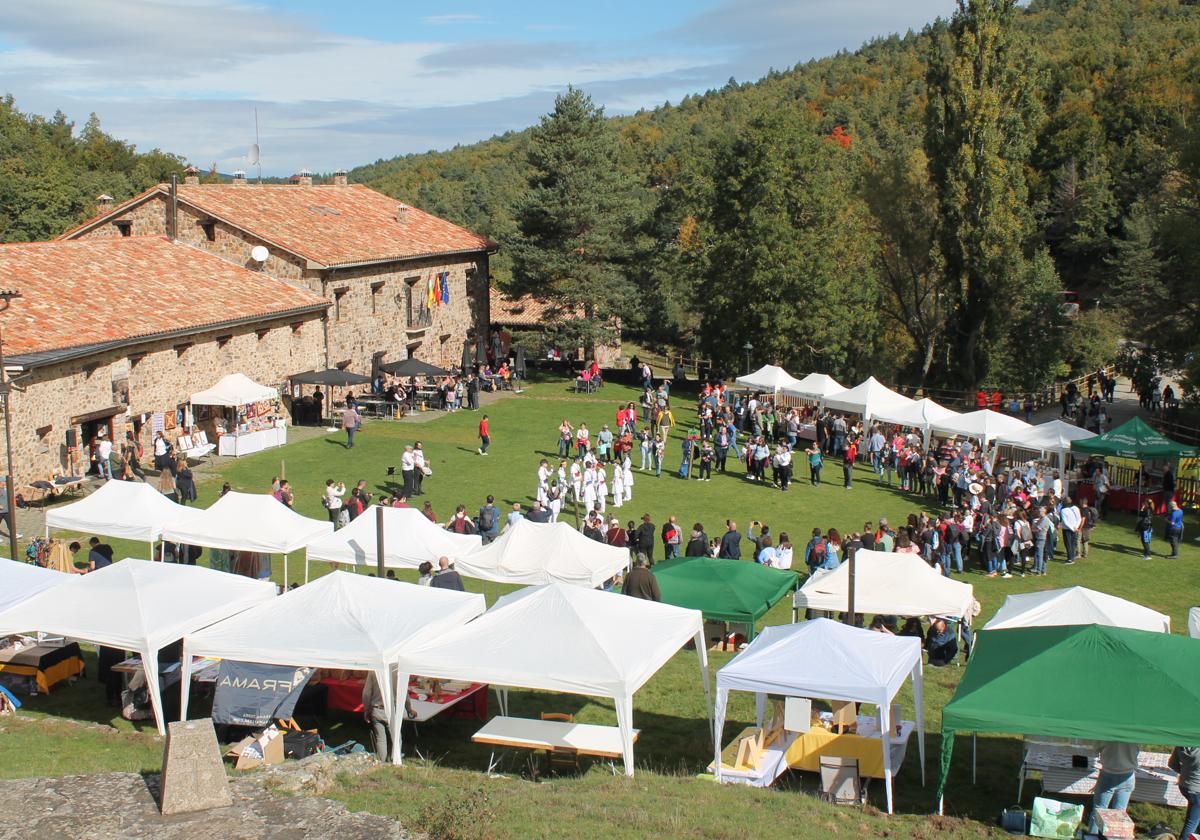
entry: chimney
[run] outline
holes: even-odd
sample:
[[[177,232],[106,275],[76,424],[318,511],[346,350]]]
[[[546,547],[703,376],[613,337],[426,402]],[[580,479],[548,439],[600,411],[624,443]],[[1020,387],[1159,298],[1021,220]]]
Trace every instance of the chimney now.
[[[246,173],[242,170],[236,170],[233,174],[232,185],[243,186],[247,184]]]
[[[185,168],[183,181],[184,185],[199,185],[199,170],[194,166],[190,165]]]
[[[334,172],[332,184],[336,186],[348,186],[348,179],[346,170],[340,168]]]
[[[406,204],[402,203],[397,206],[396,218],[398,222],[403,225],[407,224],[410,216],[410,207]]]
[[[301,170],[290,178],[290,182],[299,186],[313,186],[313,180],[311,172],[306,168]]]

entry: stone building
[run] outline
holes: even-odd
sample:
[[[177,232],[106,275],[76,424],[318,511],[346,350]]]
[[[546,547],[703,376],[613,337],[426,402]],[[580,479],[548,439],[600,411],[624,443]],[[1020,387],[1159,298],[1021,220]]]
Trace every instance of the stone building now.
[[[558,353],[557,357],[582,362],[587,354],[584,347],[560,347],[547,335],[548,305],[528,295],[512,299],[493,287],[490,291],[490,304],[491,326],[497,333],[502,354],[507,355],[513,345],[522,344],[530,358],[545,358],[552,353]],[[609,341],[595,347],[595,357],[601,367],[611,368],[621,356],[621,326],[619,321],[613,321],[614,337]],[[575,316],[581,318],[585,317],[581,312]]]
[[[460,362],[467,341],[478,349],[487,347],[489,316],[489,257],[498,247],[486,238],[363,186],[347,184],[345,173],[337,172],[331,184],[313,185],[311,175],[301,174],[285,185],[250,184],[240,175],[231,183],[201,184],[191,168],[180,186],[158,185],[117,206],[102,201],[96,217],[63,235],[63,239],[120,238],[145,235],[165,235],[245,267],[256,269],[328,299],[332,306],[326,323],[324,367],[340,367],[372,376],[378,363],[413,357],[447,368]],[[265,259],[259,263],[251,254],[260,245]]]
[[[226,373],[241,372],[261,383],[280,386],[290,374],[322,366],[325,354],[324,318],[330,302],[314,292],[299,289],[262,271],[236,265],[188,244],[174,243],[162,236],[132,236],[115,238],[97,237],[77,241],[0,245],[0,278],[22,294],[0,316],[6,367],[17,388],[11,399],[14,482],[19,493],[28,482],[56,472],[81,473],[88,468],[88,447],[101,430],[119,445],[128,430],[135,433],[149,453],[153,427],[182,428],[189,395],[212,386]]]

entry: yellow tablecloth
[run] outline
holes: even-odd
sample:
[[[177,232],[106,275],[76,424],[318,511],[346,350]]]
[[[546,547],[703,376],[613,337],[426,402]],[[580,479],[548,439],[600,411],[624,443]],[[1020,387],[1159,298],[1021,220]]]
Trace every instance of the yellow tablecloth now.
[[[823,755],[858,759],[860,776],[884,779],[882,740],[878,737],[868,737],[852,734],[837,734],[815,725],[809,732],[797,735],[785,754],[785,760],[790,768],[819,773],[819,758]]]

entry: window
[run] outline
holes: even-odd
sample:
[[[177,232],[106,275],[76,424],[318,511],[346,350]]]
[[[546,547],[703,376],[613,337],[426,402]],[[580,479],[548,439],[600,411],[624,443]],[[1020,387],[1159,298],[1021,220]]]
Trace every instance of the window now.
[[[132,229],[133,223],[129,220],[122,220],[114,222],[114,224],[122,237],[130,237],[132,234]]]
[[[349,292],[348,288],[334,289],[334,312],[335,322],[340,322],[342,318],[343,299]]]
[[[371,300],[372,314],[377,314],[378,310],[378,302],[387,282],[386,281],[379,281],[371,282],[371,289],[372,295]]]
[[[407,323],[409,329],[418,329],[432,326],[432,314],[429,306],[428,293],[424,285],[419,282],[419,278],[406,279],[406,301]]]
[[[206,240],[210,242],[214,242],[216,238],[216,225],[215,221],[208,220],[210,221],[202,221],[199,223],[203,231]]]

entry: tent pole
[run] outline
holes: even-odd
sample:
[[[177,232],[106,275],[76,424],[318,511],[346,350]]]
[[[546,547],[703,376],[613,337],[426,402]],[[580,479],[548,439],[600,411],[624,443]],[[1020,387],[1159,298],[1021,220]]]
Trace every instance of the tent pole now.
[[[977,732],[972,732],[972,749],[973,753],[972,758],[972,783],[976,785],[977,779]]]
[[[382,505],[376,505],[376,540],[377,570],[378,578],[385,578],[385,548],[384,525],[384,509]]]
[[[153,563],[155,551],[155,543],[152,539],[149,543],[150,549],[149,556],[149,560]]]
[[[847,619],[846,623],[852,627],[856,626],[855,607],[855,575],[856,569],[855,556],[852,552],[848,559],[849,566],[848,577],[848,596]]]
[[[192,669],[192,657],[185,636],[182,652],[181,675],[182,673],[180,707],[180,721],[186,721],[188,717],[188,710]]]
[[[282,588],[285,593],[288,588],[288,583],[289,555],[286,551],[283,555],[284,563],[284,572],[283,576],[284,578]]]

